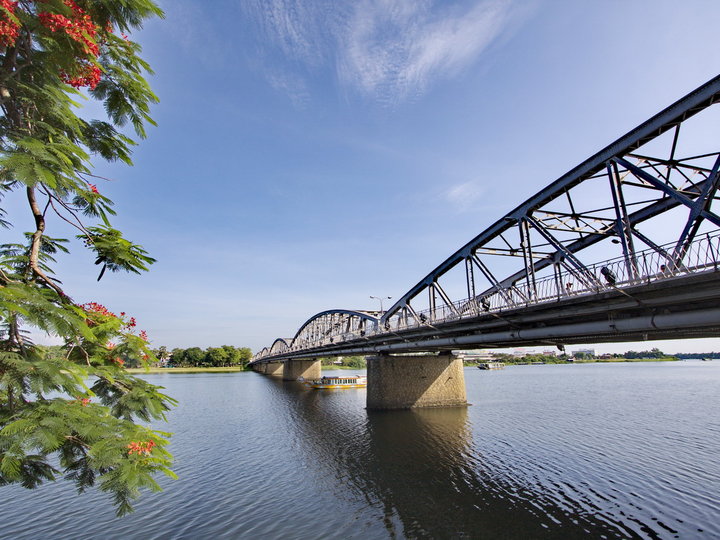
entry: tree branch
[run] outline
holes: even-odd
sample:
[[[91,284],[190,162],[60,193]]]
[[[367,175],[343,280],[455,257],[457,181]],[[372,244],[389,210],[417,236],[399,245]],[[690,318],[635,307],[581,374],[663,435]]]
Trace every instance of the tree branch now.
[[[82,172],[84,173],[78,173],[78,176],[83,177],[87,176],[95,179],[99,179],[109,181],[111,182],[115,181],[114,179],[102,176],[101,176],[86,172]]]
[[[49,193],[47,190],[43,190],[43,193],[48,196],[48,203],[53,209],[57,216],[72,226],[80,231],[90,239],[91,238],[89,233],[82,223],[80,219],[71,208],[68,207],[63,201]],[[53,199],[58,201],[75,219],[78,224],[74,223],[61,214],[52,201]]]
[[[27,187],[26,190],[28,201],[35,219],[36,229],[32,237],[29,260],[29,265],[34,274],[49,287],[56,291],[61,298],[68,298],[63,290],[45,274],[39,266],[39,256],[43,233],[45,229],[45,218],[38,205],[36,200],[34,187]]]

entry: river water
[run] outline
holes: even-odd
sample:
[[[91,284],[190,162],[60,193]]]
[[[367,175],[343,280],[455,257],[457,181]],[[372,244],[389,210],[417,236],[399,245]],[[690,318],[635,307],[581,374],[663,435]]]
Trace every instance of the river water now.
[[[371,413],[365,410],[365,390],[314,391],[254,373],[145,375],[150,382],[164,386],[181,404],[168,417],[179,480],[163,479],[164,493],[144,495],[131,516],[116,519],[108,497],[95,491],[78,496],[61,481],[30,492],[13,486],[0,488],[0,539],[82,538],[86,539],[317,538],[683,538],[720,538],[720,360],[655,363],[513,366],[500,371],[464,370],[471,407]]]

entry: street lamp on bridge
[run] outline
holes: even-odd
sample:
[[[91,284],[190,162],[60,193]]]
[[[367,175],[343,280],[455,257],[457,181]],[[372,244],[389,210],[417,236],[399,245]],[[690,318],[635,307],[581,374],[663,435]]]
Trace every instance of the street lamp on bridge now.
[[[372,296],[371,294],[370,298],[379,300],[380,304],[380,312],[381,314],[384,312],[383,307],[383,300],[386,299],[390,300],[392,298],[390,297],[380,297]]]

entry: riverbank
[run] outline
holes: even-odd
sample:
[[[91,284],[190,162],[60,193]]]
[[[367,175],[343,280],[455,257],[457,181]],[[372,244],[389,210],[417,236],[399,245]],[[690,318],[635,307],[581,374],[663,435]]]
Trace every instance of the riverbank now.
[[[224,373],[250,371],[238,366],[236,367],[183,367],[161,368],[157,367],[143,368],[128,368],[127,371],[131,373],[139,373],[137,374],[147,373]]]
[[[628,358],[620,357],[616,358],[600,359],[586,359],[581,360],[577,359],[573,363],[603,363],[626,362],[657,362],[680,361],[680,359],[676,357],[670,356],[665,357],[657,358]]]
[[[609,358],[577,359],[570,361],[559,359],[546,359],[542,361],[527,361],[523,360],[515,361],[509,361],[506,359],[498,359],[494,361],[503,363],[507,366],[520,365],[533,365],[556,364],[579,364],[602,363],[658,362],[665,362],[680,361],[679,358],[672,356],[657,358],[627,358],[623,357]],[[467,362],[463,364],[467,367],[477,367],[479,363]]]
[[[128,372],[137,374],[148,373],[230,373],[248,371],[252,371],[239,366],[232,367],[182,367],[162,368],[158,367],[142,368],[127,368]],[[569,362],[561,360],[538,363],[532,363],[538,365],[544,364],[595,363],[642,362],[656,362],[679,361],[676,357],[669,356],[660,358],[642,358],[632,359],[624,358],[592,359],[576,360],[573,362]],[[322,365],[323,370],[354,370],[365,369],[356,367],[336,365]],[[531,363],[525,362],[506,362],[506,365],[528,365]],[[476,367],[477,363],[466,363],[465,367]]]
[[[151,373],[155,374],[162,373],[231,373],[247,371],[253,371],[250,369],[245,369],[236,365],[235,367],[178,367],[162,368],[158,367],[142,368],[127,368],[127,372],[136,374]],[[359,370],[366,369],[357,367],[334,365],[322,365],[323,370]]]
[[[357,370],[366,369],[366,367],[355,367],[342,365],[338,365],[332,364],[334,365],[322,365],[322,369],[325,370],[336,370],[334,369],[343,370]]]

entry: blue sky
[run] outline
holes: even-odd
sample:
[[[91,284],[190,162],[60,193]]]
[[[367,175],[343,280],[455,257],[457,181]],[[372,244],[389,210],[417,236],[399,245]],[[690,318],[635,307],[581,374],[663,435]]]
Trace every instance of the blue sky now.
[[[135,151],[133,168],[97,162],[97,173],[114,179],[97,187],[117,202],[117,226],[159,260],[144,276],[109,275],[97,284],[91,257],[78,249],[60,262],[60,276],[77,301],[100,301],[115,310],[134,314],[156,346],[182,347],[230,344],[260,349],[277,337],[292,336],[301,323],[315,313],[329,308],[378,309],[370,295],[399,297],[452,252],[519,203],[628,130],[720,72],[717,38],[720,3],[713,1],[567,1],[281,0],[167,0],[160,2],[167,16],[130,37],[140,42],[156,74],[150,80],[161,100],[152,113],[158,124]],[[720,339],[661,343],[665,350],[720,350]],[[622,351],[631,345],[599,345],[601,351]],[[70,236],[59,222],[49,234]]]

